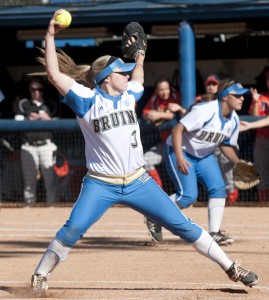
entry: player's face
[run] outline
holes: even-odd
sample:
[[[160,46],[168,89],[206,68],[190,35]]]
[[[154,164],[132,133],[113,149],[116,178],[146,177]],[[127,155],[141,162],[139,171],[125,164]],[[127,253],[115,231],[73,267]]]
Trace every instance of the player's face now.
[[[206,93],[210,94],[214,94],[217,93],[218,88],[218,84],[214,82],[208,82],[205,86]]]
[[[129,73],[120,73],[114,72],[110,75],[111,79],[111,83],[110,86],[117,92],[121,94],[122,93],[127,90],[128,84],[129,79],[130,75]]]
[[[244,96],[242,95],[238,95],[228,94],[227,97],[227,103],[231,111],[233,110],[238,111],[242,109],[242,107],[244,100]]]
[[[168,100],[170,96],[170,87],[169,83],[164,81],[165,82],[162,82],[158,83],[158,84],[155,90],[158,97],[162,100]]]
[[[29,90],[30,88],[31,98],[32,100],[36,100],[38,101],[42,100],[43,96],[44,87],[38,83],[36,82],[34,82],[30,85]]]

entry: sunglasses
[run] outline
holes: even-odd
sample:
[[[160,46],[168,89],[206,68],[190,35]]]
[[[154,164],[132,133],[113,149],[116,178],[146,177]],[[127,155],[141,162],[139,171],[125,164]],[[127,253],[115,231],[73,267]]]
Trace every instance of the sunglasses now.
[[[121,74],[119,75],[125,76],[130,75],[130,72],[114,72],[112,73]]]
[[[243,94],[229,94],[235,97],[236,98],[241,98],[242,95],[243,97]]]
[[[37,92],[35,91],[43,92],[44,88],[30,88],[31,92]]]

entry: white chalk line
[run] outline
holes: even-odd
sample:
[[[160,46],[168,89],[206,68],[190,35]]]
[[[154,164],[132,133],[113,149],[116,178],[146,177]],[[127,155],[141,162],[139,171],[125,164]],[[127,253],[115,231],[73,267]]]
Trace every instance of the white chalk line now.
[[[50,280],[49,283],[51,287],[56,286],[62,285],[67,286],[72,288],[70,284],[76,285],[81,283],[81,288],[85,290],[85,285],[89,284],[90,285],[96,284],[100,284],[120,286],[124,285],[128,286],[132,285],[142,287],[140,286],[147,285],[148,288],[157,288],[161,287],[166,286],[167,288],[176,286],[179,289],[184,289],[184,286],[202,286],[209,287],[207,286],[214,287],[239,287],[248,288],[241,284],[230,283],[232,284],[214,283],[188,282],[177,281],[173,282],[169,281],[170,282],[160,281],[162,282],[156,281],[104,281],[82,280],[77,281],[75,280]],[[30,285],[24,281],[8,280],[10,281],[0,281],[0,285],[12,285],[16,286],[21,284],[25,284]],[[256,289],[269,290],[269,286],[256,285],[256,286],[252,288]],[[78,286],[74,286],[75,289]],[[92,285],[91,288],[95,288]]]

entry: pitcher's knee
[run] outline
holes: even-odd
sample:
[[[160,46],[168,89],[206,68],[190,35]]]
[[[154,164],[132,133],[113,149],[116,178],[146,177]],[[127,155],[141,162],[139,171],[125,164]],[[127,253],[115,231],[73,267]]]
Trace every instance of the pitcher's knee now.
[[[82,238],[85,232],[86,231],[82,229],[81,226],[74,226],[74,223],[72,226],[68,225],[69,226],[64,226],[57,232],[56,237],[65,245],[70,246],[68,247],[73,247],[78,240]]]
[[[195,194],[191,195],[183,195],[181,198],[179,197],[176,198],[176,202],[180,209],[181,208],[187,208],[196,202],[196,200],[198,196],[198,194],[194,195]]]
[[[192,243],[194,242],[201,236],[202,232],[202,228],[197,225],[190,220],[184,224],[178,224],[178,227],[176,227],[172,228],[171,232],[179,237],[188,243]]]
[[[224,185],[222,186],[220,186],[220,187],[208,190],[208,197],[211,198],[225,198],[227,197],[226,186]]]

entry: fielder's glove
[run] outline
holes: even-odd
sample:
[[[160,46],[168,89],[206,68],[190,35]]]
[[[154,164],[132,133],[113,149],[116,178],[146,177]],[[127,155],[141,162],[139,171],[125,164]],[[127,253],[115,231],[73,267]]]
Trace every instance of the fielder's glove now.
[[[245,161],[243,160],[239,160],[235,165],[233,169],[233,176],[234,184],[237,189],[244,190],[249,189],[259,184],[261,179],[260,173],[259,172],[252,162]]]
[[[124,57],[130,59],[135,59],[135,57],[139,54],[144,54],[144,56],[147,49],[147,36],[144,31],[144,30],[140,25],[139,23],[135,22],[130,22],[125,28],[123,34],[121,48]],[[132,38],[130,37],[135,37],[135,42],[134,42],[130,45],[129,46],[127,42]]]

